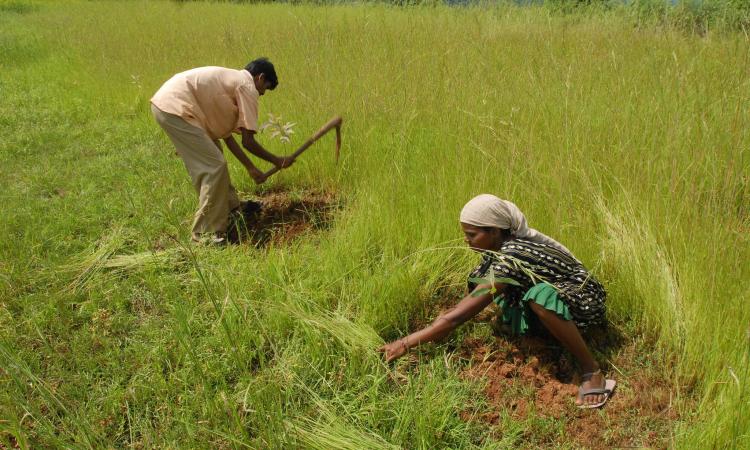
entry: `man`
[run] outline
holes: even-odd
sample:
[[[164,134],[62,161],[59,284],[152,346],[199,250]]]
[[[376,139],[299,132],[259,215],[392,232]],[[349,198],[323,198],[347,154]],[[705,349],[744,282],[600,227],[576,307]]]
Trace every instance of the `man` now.
[[[194,241],[211,243],[220,245],[226,243],[226,233],[229,223],[230,212],[240,207],[240,201],[230,181],[227,165],[219,139],[223,141],[235,157],[241,162],[255,182],[259,184],[265,181],[264,175],[248,158],[233,137],[233,133],[241,134],[241,143],[248,152],[281,168],[289,167],[293,162],[293,158],[276,156],[265,150],[254,138],[258,130],[258,100],[266,91],[275,89],[279,82],[273,64],[264,57],[249,63],[243,71],[220,67],[201,67],[174,75],[151,97],[151,109],[156,120],[170,138],[184,163],[199,197],[199,204],[193,220],[192,237]]]

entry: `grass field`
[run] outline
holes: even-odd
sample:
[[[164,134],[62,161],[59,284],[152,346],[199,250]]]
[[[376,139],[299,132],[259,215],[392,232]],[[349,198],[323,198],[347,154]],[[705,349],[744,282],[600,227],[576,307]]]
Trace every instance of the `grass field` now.
[[[750,448],[750,314],[744,282],[750,278],[750,80],[750,46],[743,32],[691,33],[656,24],[638,25],[616,13],[556,15],[543,8],[396,8],[374,5],[313,6],[146,2],[0,2],[0,170],[4,184],[0,200],[0,447],[24,447],[478,448],[647,446],[689,448]],[[463,247],[457,215],[466,200],[483,191],[516,201],[534,226],[569,246],[607,287],[611,326],[620,335],[618,348],[597,347],[597,355],[621,386],[610,407],[587,413],[576,411],[567,395],[555,416],[533,405],[537,386],[513,379],[500,403],[487,396],[486,378],[466,376],[486,363],[469,350],[504,348],[481,322],[469,324],[444,344],[428,346],[389,368],[374,349],[431,318],[444,302],[458,294],[477,257]],[[280,86],[261,99],[261,114],[274,113],[298,124],[292,146],[260,137],[272,152],[287,152],[335,113],[344,116],[342,160],[334,166],[331,137],[324,138],[290,169],[257,188],[236,161],[230,161],[232,180],[245,197],[279,193],[298,198],[311,191],[328,193],[336,204],[325,227],[262,247],[201,248],[187,243],[195,198],[185,170],[147,108],[150,95],[175,72],[204,65],[240,67],[261,54],[270,57],[279,71]],[[533,404],[521,415],[515,407],[517,397]],[[524,368],[532,364],[533,352],[522,356]],[[595,432],[574,431],[590,422]]]

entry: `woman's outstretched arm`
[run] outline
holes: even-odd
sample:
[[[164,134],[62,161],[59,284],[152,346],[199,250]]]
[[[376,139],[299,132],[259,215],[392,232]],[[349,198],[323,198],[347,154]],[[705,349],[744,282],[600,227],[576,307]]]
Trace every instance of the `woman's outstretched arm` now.
[[[377,350],[385,354],[386,363],[402,357],[411,347],[417,346],[422,343],[440,340],[448,335],[461,324],[474,317],[491,303],[493,295],[489,292],[479,295],[473,294],[490,287],[488,284],[476,288],[473,293],[465,297],[453,308],[433,321],[430,325],[403,338],[387,344]],[[503,286],[499,284],[495,288],[499,290]]]

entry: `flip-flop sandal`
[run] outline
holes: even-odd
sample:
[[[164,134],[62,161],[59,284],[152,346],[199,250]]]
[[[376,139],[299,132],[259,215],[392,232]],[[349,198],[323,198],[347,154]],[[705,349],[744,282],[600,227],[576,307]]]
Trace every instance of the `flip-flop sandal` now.
[[[612,379],[606,379],[604,388],[594,388],[584,389],[579,386],[579,396],[582,400],[587,395],[594,395],[603,394],[604,398],[601,402],[590,404],[585,404],[577,405],[578,408],[585,409],[597,408],[603,406],[609,399],[613,393],[616,385],[616,381]],[[589,381],[593,375],[598,372],[594,372],[592,373],[587,373],[582,375],[582,382]]]

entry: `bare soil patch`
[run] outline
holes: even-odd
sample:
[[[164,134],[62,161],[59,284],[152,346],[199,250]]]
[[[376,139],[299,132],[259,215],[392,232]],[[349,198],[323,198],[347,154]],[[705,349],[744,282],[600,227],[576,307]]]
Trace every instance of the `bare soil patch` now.
[[[618,382],[615,393],[602,409],[580,410],[574,404],[581,380],[575,359],[550,336],[529,336],[521,337],[499,336],[486,337],[487,333],[471,333],[457,346],[456,351],[467,362],[461,377],[481,383],[486,402],[485,406],[460,412],[463,419],[481,422],[492,427],[495,434],[503,435],[503,420],[538,422],[554,423],[552,427],[530,425],[523,437],[524,446],[530,448],[565,446],[594,449],[632,447],[665,448],[669,446],[672,423],[681,417],[674,402],[677,397],[675,386],[668,377],[669,368],[665,368],[643,338],[624,335],[617,327],[611,325],[606,329],[592,330],[583,336],[608,377]],[[450,308],[460,296],[450,296],[452,300],[437,298],[430,308],[435,313],[428,315],[433,318]],[[495,312],[490,308],[476,318],[474,327],[493,326]],[[421,327],[428,320],[419,320],[412,324]]]
[[[242,243],[249,243],[257,247],[264,247],[270,245],[284,245],[303,235],[312,231],[324,229],[330,226],[330,222],[333,212],[340,206],[334,193],[330,191],[310,189],[299,191],[288,191],[279,189],[263,193],[243,204],[241,213],[234,215],[228,234],[229,242]]]

